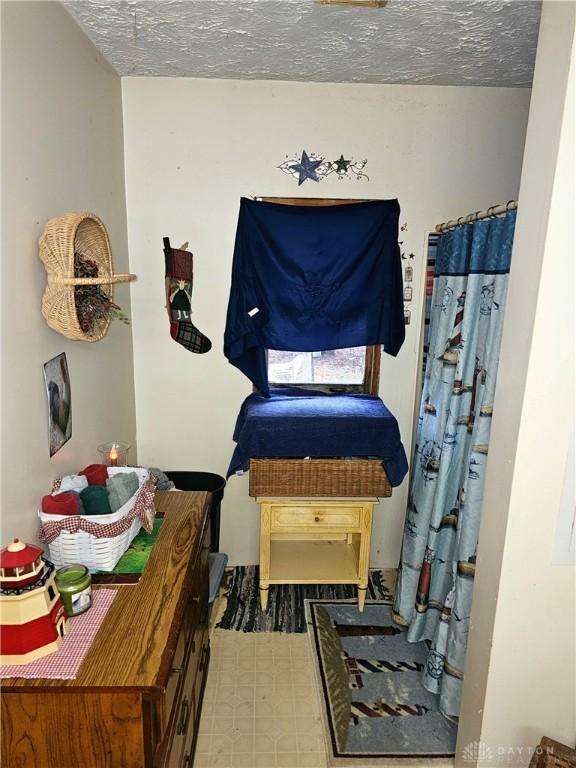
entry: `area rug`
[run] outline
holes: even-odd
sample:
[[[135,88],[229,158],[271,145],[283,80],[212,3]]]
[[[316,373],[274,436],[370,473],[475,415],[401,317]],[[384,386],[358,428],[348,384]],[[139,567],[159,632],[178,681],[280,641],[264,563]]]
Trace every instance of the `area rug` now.
[[[307,631],[305,611],[305,600],[311,599],[343,600],[356,598],[356,587],[351,585],[270,585],[267,612],[261,612],[259,594],[259,566],[237,566],[226,573],[225,596],[226,604],[222,617],[216,627],[220,629],[239,630],[246,632],[272,632],[303,633]],[[392,594],[395,571],[372,570],[369,574],[367,599],[390,599]]]
[[[455,750],[457,726],[442,715],[438,707],[438,697],[426,690],[421,683],[422,671],[426,662],[427,648],[425,643],[408,643],[405,638],[405,631],[393,623],[390,600],[367,601],[364,612],[360,613],[352,601],[309,600],[306,607],[315,671],[320,694],[329,766],[356,766],[385,764],[390,762],[423,763],[453,757]]]

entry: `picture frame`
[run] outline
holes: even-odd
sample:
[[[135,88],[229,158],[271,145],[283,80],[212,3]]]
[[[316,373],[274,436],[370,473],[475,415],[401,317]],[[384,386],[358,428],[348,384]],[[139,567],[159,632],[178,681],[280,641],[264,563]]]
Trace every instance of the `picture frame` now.
[[[70,380],[66,354],[61,353],[45,363],[43,367],[48,406],[48,423],[49,453],[50,457],[56,454],[61,448],[72,436],[72,412]]]

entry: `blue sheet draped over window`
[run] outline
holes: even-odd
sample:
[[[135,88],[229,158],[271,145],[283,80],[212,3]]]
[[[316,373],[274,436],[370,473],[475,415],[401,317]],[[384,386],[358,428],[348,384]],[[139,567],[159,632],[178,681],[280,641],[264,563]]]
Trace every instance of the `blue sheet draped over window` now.
[[[404,339],[402,280],[398,238],[399,203],[395,200],[331,206],[294,206],[242,199],[235,243],[231,288],[224,341],[224,352],[229,361],[243,372],[264,395],[269,394],[265,349],[307,352],[379,344],[391,355],[397,355]]]

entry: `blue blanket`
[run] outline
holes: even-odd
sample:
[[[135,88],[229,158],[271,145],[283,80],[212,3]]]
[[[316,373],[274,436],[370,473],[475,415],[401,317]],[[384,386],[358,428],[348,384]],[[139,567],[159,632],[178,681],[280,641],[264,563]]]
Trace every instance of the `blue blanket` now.
[[[229,361],[246,375],[262,394],[269,394],[265,349],[292,351],[316,351],[381,344],[387,353],[396,356],[404,340],[402,273],[398,241],[399,206],[397,200],[377,201],[348,205],[322,206],[286,205],[242,199],[236,236],[230,293],[224,341],[224,352]]]
[[[288,388],[281,390],[273,390],[269,398],[257,393],[247,397],[243,404],[235,426],[234,440],[237,444],[226,476],[249,468],[250,458],[347,457],[366,457],[381,458],[392,487],[398,486],[406,475],[408,466],[396,419],[377,396],[365,395],[328,395],[316,392]]]

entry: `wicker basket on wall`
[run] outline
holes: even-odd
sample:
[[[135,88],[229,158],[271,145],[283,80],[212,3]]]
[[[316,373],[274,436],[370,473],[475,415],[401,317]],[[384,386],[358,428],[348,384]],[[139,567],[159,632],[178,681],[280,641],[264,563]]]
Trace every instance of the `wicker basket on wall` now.
[[[105,319],[90,332],[84,332],[81,328],[77,317],[74,286],[83,285],[101,285],[104,292],[113,299],[113,284],[132,281],[136,276],[132,274],[113,274],[111,249],[108,234],[102,220],[93,213],[85,213],[73,212],[64,214],[49,220],[39,241],[39,255],[47,270],[48,282],[42,301],[42,313],[48,325],[69,339],[81,341],[94,342],[103,338],[107,333],[110,323],[110,318]],[[75,253],[96,263],[98,267],[98,276],[89,278],[75,277],[74,266]]]

